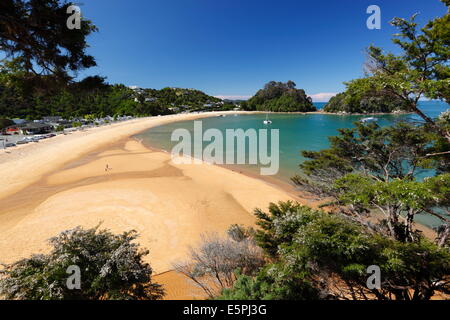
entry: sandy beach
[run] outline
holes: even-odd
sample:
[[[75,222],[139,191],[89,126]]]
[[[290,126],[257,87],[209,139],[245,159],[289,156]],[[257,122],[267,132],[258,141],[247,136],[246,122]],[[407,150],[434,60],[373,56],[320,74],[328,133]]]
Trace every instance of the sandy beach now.
[[[232,224],[254,225],[252,212],[256,207],[267,208],[268,203],[297,198],[283,190],[265,182],[221,167],[205,164],[175,165],[167,153],[148,149],[130,137],[148,128],[174,121],[179,121],[218,115],[222,113],[181,115],[138,119],[60,136],[34,144],[21,146],[0,154],[0,173],[2,180],[0,187],[0,262],[9,263],[36,253],[45,253],[49,248],[46,240],[62,231],[78,226],[91,227],[100,224],[116,233],[133,229],[139,232],[139,243],[151,251],[147,258],[158,275],[157,279],[167,287],[169,299],[186,298],[200,298],[201,294],[177,275],[170,272],[172,262],[186,258],[189,246],[195,246],[202,233],[211,232],[223,233]]]

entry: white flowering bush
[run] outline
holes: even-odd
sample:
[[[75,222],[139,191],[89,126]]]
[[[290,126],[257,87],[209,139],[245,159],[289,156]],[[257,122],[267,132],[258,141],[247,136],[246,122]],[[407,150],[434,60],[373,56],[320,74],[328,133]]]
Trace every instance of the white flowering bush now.
[[[7,299],[48,300],[101,300],[112,299],[116,300],[131,299],[161,299],[164,293],[160,285],[151,281],[152,269],[143,259],[149,252],[133,242],[137,237],[137,233],[132,231],[117,235],[113,234],[107,230],[100,230],[96,227],[91,229],[85,229],[79,227],[64,232],[49,240],[53,248],[48,255],[34,255],[30,258],[24,259],[8,265],[4,265],[0,273],[0,296]],[[77,266],[80,271],[80,288],[73,288],[67,285],[67,280],[71,275],[67,271],[70,266]]]

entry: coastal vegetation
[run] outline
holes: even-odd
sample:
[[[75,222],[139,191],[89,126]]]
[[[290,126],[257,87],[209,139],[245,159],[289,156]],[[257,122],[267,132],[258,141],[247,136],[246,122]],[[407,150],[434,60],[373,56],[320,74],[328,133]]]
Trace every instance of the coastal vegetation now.
[[[212,110],[214,107],[230,109],[235,107],[232,102],[225,105],[218,104],[221,100],[207,95],[200,91],[191,89],[165,88],[161,90],[133,88],[120,84],[111,85],[105,82],[106,78],[98,76],[89,76],[78,81],[77,76],[80,71],[97,65],[94,57],[87,53],[87,37],[99,29],[89,20],[81,17],[81,27],[68,30],[66,24],[67,10],[71,3],[54,0],[37,1],[15,0],[2,1],[2,9],[0,23],[0,46],[5,57],[0,64],[0,117],[9,118],[40,119],[45,116],[61,116],[68,119],[93,115],[98,118],[117,115],[138,116],[160,115],[186,111]],[[45,24],[45,28],[39,27]]]
[[[353,128],[339,130],[338,135],[329,138],[330,146],[322,151],[301,151],[307,160],[300,165],[301,172],[292,179],[296,186],[320,201],[319,210],[290,201],[270,204],[268,210],[255,209],[256,229],[232,225],[224,237],[213,234],[204,235],[197,247],[191,248],[188,260],[174,263],[175,270],[191,279],[212,299],[263,300],[267,299],[302,300],[332,299],[351,300],[429,300],[438,295],[450,294],[450,218],[450,116],[448,111],[435,119],[429,118],[417,104],[422,97],[449,101],[450,55],[449,48],[450,18],[449,14],[430,22],[418,32],[414,17],[409,20],[396,18],[391,23],[401,31],[394,41],[403,51],[397,56],[372,46],[368,50],[367,77],[347,82],[347,90],[330,100],[324,111],[357,113],[413,111],[423,119],[422,123],[398,123],[388,127],[357,122]],[[77,82],[74,77],[75,72],[95,65],[94,58],[86,54],[86,37],[97,29],[92,23],[84,20],[84,31],[73,34],[62,32],[61,18],[67,6],[55,1],[19,1],[5,1],[5,15],[12,19],[0,21],[0,44],[9,56],[0,66],[0,128],[9,126],[11,121],[3,118],[21,118],[34,119],[49,115],[58,115],[68,119],[76,117],[91,119],[108,115],[155,115],[189,111],[235,108],[232,102],[227,103],[194,89],[166,88],[161,90],[134,88],[119,84],[111,85],[102,77],[92,76]],[[117,235],[99,228],[85,229],[78,227],[50,239],[51,251],[4,265],[0,272],[0,296],[8,299],[65,300],[100,300],[115,299],[156,300],[164,297],[164,288],[152,280],[153,270],[143,259],[150,252],[138,246],[136,232],[132,231]],[[315,111],[311,98],[291,80],[286,83],[271,81],[241,106],[251,111],[296,112]],[[415,226],[417,215],[430,215],[440,220],[436,239],[427,236]],[[69,270],[79,269],[82,285],[75,289],[68,286]],[[46,12],[48,29],[35,29],[34,12]],[[369,271],[372,266],[380,270],[379,285],[368,286]],[[81,126],[82,122],[74,121],[72,126]]]
[[[223,290],[220,299],[257,300],[269,299],[302,300],[325,299],[364,300],[428,300],[438,292],[449,293],[450,254],[448,249],[439,247],[435,244],[423,238],[412,243],[404,242],[382,236],[348,217],[341,215],[333,215],[312,209],[293,202],[282,202],[270,206],[268,214],[258,209],[255,213],[258,219],[257,223],[259,227],[256,236],[257,244],[263,248],[269,261],[255,277],[240,274],[233,287]],[[377,265],[381,271],[381,286],[369,288],[367,267]]]
[[[285,83],[272,81],[265,85],[263,89],[259,90],[254,96],[245,102],[243,102],[241,106],[243,110],[252,111],[290,112],[307,112],[316,111],[316,107],[313,105],[311,97],[308,97],[303,89],[296,89],[296,85],[292,80]]]
[[[252,236],[254,232],[252,229],[246,229],[238,225],[232,225],[229,229],[226,237],[221,237],[216,234],[207,234],[202,236],[200,244],[195,248],[190,248],[190,256],[188,261],[178,262],[174,262],[174,269],[189,278],[205,292],[209,298],[213,298],[220,294],[221,290],[231,287],[235,282],[238,276],[236,272],[238,269],[240,274],[250,276],[254,275],[265,264],[263,252],[256,244]]]
[[[450,163],[447,154],[440,154],[440,150],[449,150],[450,146],[444,138],[432,132],[425,126],[419,126],[406,123],[399,123],[394,126],[381,128],[376,124],[355,123],[355,129],[341,129],[338,136],[329,138],[331,148],[319,151],[303,151],[302,155],[309,159],[300,165],[301,173],[292,179],[296,185],[326,201],[322,206],[330,206],[340,212],[362,219],[373,209],[378,209],[384,214],[385,220],[377,227],[379,231],[398,240],[412,242],[419,236],[413,231],[412,224],[416,214],[430,214],[438,218],[449,228],[449,196],[450,177],[448,170]],[[417,178],[419,173],[423,173],[426,169],[429,175],[433,172],[437,175],[423,180]],[[438,242],[446,242],[444,238]]]
[[[374,86],[369,78],[361,78],[346,83],[347,90],[331,98],[329,102],[324,107],[323,111],[335,113],[388,113],[408,111],[408,103],[404,101],[404,100],[385,89],[378,89]]]
[[[217,110],[215,104],[221,107],[221,100],[194,89],[166,88],[160,90],[132,88],[119,84],[112,85],[107,83],[104,78],[97,76],[91,76],[79,81],[70,81],[64,84],[59,83],[44,90],[39,89],[28,77],[25,66],[25,62],[21,57],[13,60],[4,60],[0,65],[0,116],[8,118],[40,119],[45,116],[60,116],[67,119],[89,116],[101,118],[107,116],[145,116],[171,114],[182,111],[207,110]]]
[[[152,267],[142,259],[150,252],[140,248],[134,241],[137,237],[136,231],[132,231],[117,235],[113,234],[107,230],[100,230],[98,226],[90,229],[77,228],[63,232],[49,241],[53,248],[49,254],[41,254],[6,265],[0,271],[0,295],[7,299],[32,300],[148,300],[162,299],[164,291],[160,285],[152,281]],[[73,287],[69,286],[73,272]],[[77,280],[75,270],[79,272],[79,279]]]
[[[259,227],[255,235],[256,242],[266,253],[268,262],[256,276],[239,275],[233,287],[222,290],[221,299],[331,299],[428,300],[437,294],[449,294],[450,255],[449,250],[450,224],[449,216],[450,182],[449,168],[450,124],[447,111],[435,119],[428,117],[417,105],[421,97],[448,100],[450,51],[448,47],[450,15],[431,21],[418,33],[414,15],[410,20],[395,18],[391,23],[401,31],[393,41],[403,50],[401,55],[384,54],[380,48],[369,47],[368,77],[347,83],[347,90],[330,101],[326,111],[354,112],[413,111],[423,119],[423,123],[400,123],[383,128],[374,123],[369,124],[355,123],[354,129],[340,129],[338,136],[329,138],[330,148],[319,151],[302,151],[302,155],[308,159],[300,165],[301,173],[291,179],[295,184],[321,201],[322,212],[291,202],[270,205],[269,214],[259,210],[255,212]],[[437,237],[434,242],[414,227],[414,220],[418,214],[429,214],[442,222],[436,229]],[[368,286],[368,272],[371,267],[378,269],[382,275],[378,286]],[[442,1],[449,7],[449,1]]]

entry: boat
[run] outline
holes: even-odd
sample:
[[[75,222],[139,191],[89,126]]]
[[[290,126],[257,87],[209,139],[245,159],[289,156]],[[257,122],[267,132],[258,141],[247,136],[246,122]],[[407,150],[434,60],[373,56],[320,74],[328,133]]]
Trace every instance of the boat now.
[[[266,114],[266,121],[265,119],[263,123],[266,124],[264,125],[272,124],[272,121],[268,119],[268,114]]]
[[[367,123],[374,122],[378,121],[378,119],[374,117],[367,117],[369,118],[365,118],[361,119],[362,124],[363,123]]]

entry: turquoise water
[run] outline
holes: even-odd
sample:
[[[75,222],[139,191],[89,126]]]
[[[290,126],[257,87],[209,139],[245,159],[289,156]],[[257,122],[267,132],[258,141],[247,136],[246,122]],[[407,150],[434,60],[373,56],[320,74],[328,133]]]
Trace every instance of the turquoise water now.
[[[241,128],[245,130],[252,128],[256,130],[266,128],[279,129],[280,168],[278,174],[273,177],[289,184],[292,176],[299,172],[298,165],[305,160],[299,153],[303,150],[319,150],[327,148],[329,144],[328,137],[337,135],[338,128],[354,128],[354,122],[366,117],[366,116],[349,115],[347,116],[314,114],[303,115],[299,114],[270,114],[271,126],[263,125],[266,115],[262,114],[252,114],[250,115],[228,115],[224,117],[202,118],[203,131],[212,128],[220,129],[225,137],[225,130]],[[171,142],[171,134],[175,129],[184,128],[193,133],[193,121],[183,121],[153,128],[137,136],[147,145],[169,151],[179,142]],[[442,102],[432,101],[420,102],[421,109],[428,115],[434,118],[450,106]],[[390,125],[397,121],[410,120],[420,121],[417,115],[387,115],[377,116],[379,125],[383,126]],[[255,165],[239,165],[240,169],[253,172],[259,174],[259,167]],[[423,223],[434,226],[438,221],[429,220],[427,216]],[[317,108],[322,108],[325,104],[317,104]],[[417,220],[421,220],[420,216]]]

